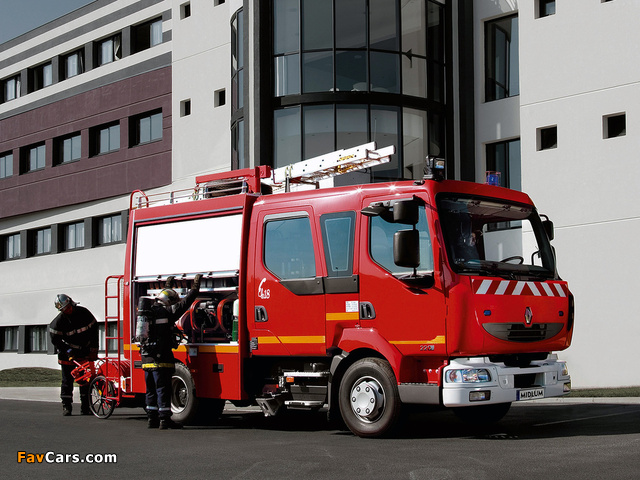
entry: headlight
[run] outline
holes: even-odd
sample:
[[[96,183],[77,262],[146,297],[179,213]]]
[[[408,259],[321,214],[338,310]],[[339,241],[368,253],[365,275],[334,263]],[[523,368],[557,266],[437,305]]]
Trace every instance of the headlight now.
[[[562,367],[561,374],[564,378],[565,377],[569,375],[568,368],[566,363],[562,363]]]
[[[491,375],[487,369],[464,369],[462,370],[450,370],[446,373],[445,380],[450,383],[472,383],[491,382]]]

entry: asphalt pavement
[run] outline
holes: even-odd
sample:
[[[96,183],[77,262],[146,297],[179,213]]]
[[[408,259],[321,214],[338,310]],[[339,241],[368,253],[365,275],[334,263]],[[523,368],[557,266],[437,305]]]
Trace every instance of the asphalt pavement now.
[[[59,387],[0,387],[0,399],[9,400],[20,400],[50,402],[60,402],[59,391]],[[563,404],[624,404],[629,405],[636,404],[640,404],[640,397],[556,397],[527,401],[536,404],[552,404],[556,403]],[[74,388],[74,403],[79,403],[79,392],[78,388]]]

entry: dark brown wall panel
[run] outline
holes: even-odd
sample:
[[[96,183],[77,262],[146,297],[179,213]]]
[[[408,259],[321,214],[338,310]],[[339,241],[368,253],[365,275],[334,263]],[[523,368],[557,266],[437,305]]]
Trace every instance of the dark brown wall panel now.
[[[149,189],[171,184],[171,68],[167,67],[119,81],[0,121],[0,153],[14,151],[14,176],[0,180],[0,218],[86,202],[126,194],[137,189]],[[129,123],[135,115],[162,109],[163,121],[163,139],[144,145],[129,147]],[[120,123],[120,150],[106,154],[90,157],[88,145],[91,128],[116,121]],[[61,165],[53,165],[53,139],[79,131],[82,136],[82,156],[79,160]],[[19,153],[30,145],[41,142],[46,144],[46,167],[41,170],[20,174]]]

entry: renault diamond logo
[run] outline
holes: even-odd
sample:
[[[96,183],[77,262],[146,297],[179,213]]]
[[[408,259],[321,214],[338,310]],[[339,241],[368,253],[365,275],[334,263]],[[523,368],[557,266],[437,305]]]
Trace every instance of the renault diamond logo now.
[[[531,307],[527,306],[525,310],[525,316],[524,314],[526,325],[531,325],[532,319],[533,319],[533,315]]]

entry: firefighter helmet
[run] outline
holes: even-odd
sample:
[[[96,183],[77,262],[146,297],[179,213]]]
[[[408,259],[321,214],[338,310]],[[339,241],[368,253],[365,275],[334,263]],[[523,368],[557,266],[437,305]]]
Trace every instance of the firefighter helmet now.
[[[63,311],[66,307],[70,305],[75,306],[76,304],[68,295],[64,294],[58,294],[54,303],[55,306],[59,311]]]
[[[157,300],[165,306],[170,306],[176,304],[179,300],[179,295],[171,288],[164,288],[158,295]]]

